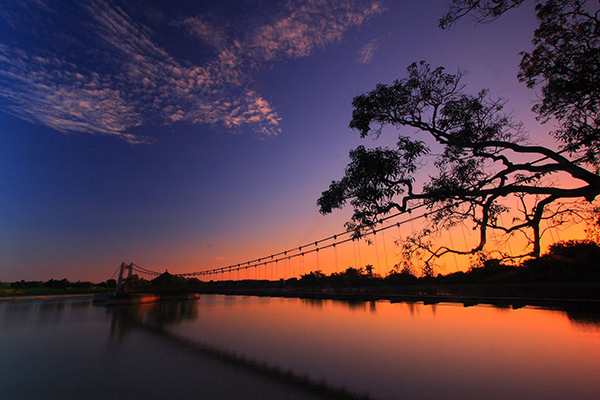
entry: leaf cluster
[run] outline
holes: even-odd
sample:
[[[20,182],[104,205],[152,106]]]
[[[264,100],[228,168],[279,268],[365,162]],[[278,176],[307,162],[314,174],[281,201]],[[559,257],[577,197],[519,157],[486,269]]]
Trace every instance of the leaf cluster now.
[[[507,11],[513,8],[520,6],[525,0],[453,0],[447,13],[439,20],[439,27],[443,29],[449,28],[458,20],[469,14],[471,14],[476,23],[485,23],[493,21],[497,19]]]
[[[591,10],[585,0],[550,0],[535,6],[540,24],[534,33],[533,43],[536,48],[531,52],[522,52],[519,79],[531,88],[541,87],[541,101],[536,104],[533,109],[543,121],[554,117],[560,124],[560,128],[552,133],[560,141],[564,143],[567,150],[573,153],[581,152],[583,156],[580,162],[590,163],[599,168],[600,140],[600,95],[598,89],[600,85],[600,30],[599,9]]]

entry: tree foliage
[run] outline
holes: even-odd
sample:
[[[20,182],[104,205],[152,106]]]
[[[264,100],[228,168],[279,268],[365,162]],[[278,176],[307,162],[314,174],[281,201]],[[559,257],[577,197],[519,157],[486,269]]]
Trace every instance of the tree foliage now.
[[[357,130],[362,137],[382,135],[385,127],[411,128],[413,135],[399,134],[396,146],[370,149],[361,146],[350,152],[350,162],[342,179],[333,182],[316,202],[324,215],[349,203],[355,211],[346,227],[359,236],[392,211],[405,212],[417,204],[426,204],[431,210],[428,217],[430,225],[404,243],[406,252],[423,251],[430,256],[424,258],[428,269],[430,261],[446,253],[473,254],[484,249],[490,230],[510,235],[522,231],[531,244],[527,252],[513,256],[539,256],[543,219],[559,224],[570,217],[580,216],[580,199],[591,203],[600,193],[600,178],[598,174],[598,82],[600,78],[597,13],[585,12],[585,1],[547,0],[536,5],[540,26],[535,33],[533,53],[523,53],[519,78],[530,87],[541,86],[541,100],[532,108],[544,122],[552,118],[561,125],[553,134],[565,148],[556,150],[530,144],[521,124],[513,121],[503,110],[506,101],[492,98],[485,89],[473,94],[468,94],[462,81],[465,72],[448,73],[441,67],[434,68],[423,61],[408,66],[407,77],[388,84],[378,84],[373,91],[354,98],[350,127]],[[468,13],[474,13],[477,21],[486,22],[521,4],[524,0],[496,1],[454,0],[450,12],[439,22],[444,28]],[[431,238],[436,231],[465,223],[476,228],[480,240],[473,248],[462,250],[435,246]],[[436,169],[417,191],[414,187],[427,160]],[[511,215],[505,223],[502,216],[510,211]],[[565,200],[576,200],[565,207]]]
[[[600,97],[598,90],[600,86],[600,22],[597,2],[588,2],[584,0],[547,0],[537,1],[536,10],[539,26],[534,32],[533,43],[535,47],[532,52],[522,52],[519,79],[531,88],[539,88],[541,92],[541,100],[532,108],[542,121],[552,120],[558,122],[559,128],[552,134],[563,144],[565,149],[581,157],[574,162],[590,163],[598,170],[599,166],[598,154],[600,149],[600,119],[599,115]],[[525,0],[453,0],[450,10],[440,21],[440,27],[447,28],[464,15],[471,14],[477,22],[488,22],[497,18],[510,9],[520,6]]]
[[[524,51],[520,66],[521,72],[518,77],[530,87],[541,87],[541,100],[533,109],[544,120],[555,118],[559,124],[559,129],[552,134],[563,143],[568,151],[582,157],[576,162],[592,164],[597,170],[600,166],[598,156],[600,148],[600,76],[600,22],[597,9],[594,13],[587,12],[584,1],[569,1],[561,0],[537,4],[537,8],[540,27],[535,31],[533,43],[536,48],[530,53]]]
[[[507,11],[513,8],[520,6],[525,0],[453,0],[449,8],[448,13],[441,18],[438,25],[443,29],[449,28],[458,20],[469,14],[473,17],[474,21],[478,23],[487,23],[495,20]]]

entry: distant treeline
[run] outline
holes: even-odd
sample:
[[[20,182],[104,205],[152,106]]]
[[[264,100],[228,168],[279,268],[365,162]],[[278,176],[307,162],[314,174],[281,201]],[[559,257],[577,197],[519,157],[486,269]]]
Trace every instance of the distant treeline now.
[[[66,279],[57,280],[51,279],[47,281],[27,281],[23,280],[15,282],[0,282],[0,296],[23,295],[65,294],[96,293],[114,291],[117,282],[112,278],[104,282],[96,283],[85,281],[81,281],[71,282]]]
[[[320,271],[312,271],[298,278],[276,281],[259,280],[194,282],[195,290],[206,293],[270,295],[283,292],[283,295],[296,296],[328,296],[345,295],[354,293],[358,296],[382,293],[405,295],[445,295],[514,298],[577,299],[600,300],[600,248],[596,243],[588,241],[566,241],[551,246],[548,253],[538,258],[527,260],[518,265],[512,265],[496,259],[483,259],[465,272],[456,272],[434,276],[414,273],[408,268],[396,270],[384,277],[374,273],[371,264],[361,268],[350,267],[340,273],[325,274]]]
[[[538,258],[526,260],[519,265],[512,265],[497,259],[484,259],[465,272],[460,271],[432,276],[423,275],[408,268],[397,268],[385,277],[373,273],[374,269],[371,264],[361,268],[349,267],[344,271],[327,275],[320,270],[312,271],[297,278],[293,278],[276,282],[268,281],[227,281],[201,282],[202,285],[221,286],[225,285],[240,286],[266,286],[274,284],[298,287],[310,287],[329,286],[333,288],[344,288],[399,285],[445,284],[471,284],[573,282],[600,282],[600,246],[591,240],[560,242],[552,245],[546,254]]]
[[[124,282],[124,290],[131,293],[140,292],[218,292],[223,289],[260,289],[301,290],[315,288],[322,290],[352,290],[358,288],[367,288],[371,289],[396,287],[451,286],[461,286],[507,284],[520,285],[561,283],[559,284],[600,283],[600,246],[591,240],[560,242],[552,245],[546,254],[538,258],[527,260],[515,266],[496,259],[483,259],[465,272],[456,272],[431,276],[421,275],[407,268],[395,269],[385,277],[375,273],[372,264],[359,268],[349,267],[341,272],[326,274],[319,270],[309,272],[297,278],[274,280],[234,280],[202,281],[196,278],[184,278],[168,274],[153,280],[146,280],[134,274]],[[0,295],[71,293],[91,293],[113,291],[117,285],[113,278],[101,283],[81,282],[70,282],[66,279],[58,280],[52,279],[46,282],[36,281],[24,281],[8,283],[0,283]]]
[[[349,267],[341,272],[326,274],[319,270],[309,272],[296,278],[273,280],[259,280],[255,279],[202,281],[196,278],[186,279],[174,276],[168,276],[168,286],[171,291],[217,293],[225,293],[229,290],[240,291],[247,290],[316,291],[351,291],[357,289],[372,291],[399,291],[407,293],[429,291],[440,293],[450,286],[459,287],[468,287],[471,292],[476,285],[485,285],[481,292],[490,291],[490,285],[511,285],[516,288],[512,295],[520,295],[519,290],[531,284],[557,284],[575,286],[579,291],[583,284],[600,283],[600,246],[593,241],[567,241],[552,245],[547,254],[535,259],[529,259],[515,266],[496,259],[483,259],[465,272],[456,272],[431,276],[422,275],[407,268],[393,270],[390,274],[384,277],[375,273],[372,264],[359,268]],[[130,292],[153,291],[153,283],[135,275],[125,282],[125,289]]]

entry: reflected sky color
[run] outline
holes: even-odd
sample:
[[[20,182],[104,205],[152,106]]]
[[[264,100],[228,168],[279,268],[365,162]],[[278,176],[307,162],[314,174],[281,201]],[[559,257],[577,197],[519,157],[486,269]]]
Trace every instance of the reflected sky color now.
[[[453,72],[460,68],[470,72],[465,79],[471,93],[488,87],[492,96],[510,99],[507,110],[526,123],[534,143],[550,144],[546,127],[540,127],[529,110],[536,94],[517,82],[519,52],[531,48],[530,40],[536,24],[531,1],[494,23],[474,26],[467,18],[448,31],[437,29],[437,22],[447,9],[448,1],[332,0],[280,2],[248,1],[160,1],[118,0],[54,2],[7,0],[0,5],[0,103],[0,281],[55,279],[103,281],[125,260],[153,270],[183,273],[235,264],[306,244],[342,231],[349,209],[322,217],[314,202],[333,180],[339,179],[348,160],[348,151],[358,145],[393,145],[396,132],[383,135],[377,143],[362,141],[348,128],[352,97],[404,76],[407,65],[423,59]],[[385,249],[368,249],[357,257],[350,246],[305,262],[305,272],[320,269],[328,273],[354,266],[375,265],[384,273],[399,260],[391,242],[407,233],[389,233]],[[447,269],[466,269],[466,260],[448,260]]]
[[[516,398],[537,399],[560,398],[595,399],[600,391],[600,320],[597,313],[571,312],[525,308],[516,310],[479,306],[465,308],[454,304],[432,305],[380,302],[351,303],[294,299],[221,296],[203,296],[199,301],[190,303],[158,303],[132,307],[94,308],[89,301],[0,303],[0,385],[3,389],[3,398],[101,398],[123,396],[139,398],[195,397],[200,389],[209,398],[311,398],[314,394],[247,368],[240,368],[193,348],[210,348],[287,371],[336,388],[344,387],[351,393],[369,395],[376,399],[497,399]],[[165,333],[154,330],[158,325]]]
[[[476,307],[465,308],[461,305],[392,304],[384,302],[350,304],[331,301],[310,301],[298,299],[271,299],[207,296],[200,300],[206,305],[197,320],[173,328],[182,335],[215,344],[236,352],[319,378],[326,375],[329,383],[345,386],[360,393],[365,387],[375,398],[495,398],[593,398],[600,390],[599,379],[600,331],[597,325],[571,320],[561,312],[525,308],[517,310]]]

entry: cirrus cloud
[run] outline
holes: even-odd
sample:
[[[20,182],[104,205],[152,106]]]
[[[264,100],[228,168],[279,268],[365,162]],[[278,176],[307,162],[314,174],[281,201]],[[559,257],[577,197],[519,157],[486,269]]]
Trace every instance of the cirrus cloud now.
[[[362,48],[359,53],[359,57],[358,61],[361,63],[365,64],[370,63],[375,54],[379,47],[378,39],[373,39]]]
[[[260,137],[274,136],[280,132],[280,118],[272,104],[252,88],[253,73],[270,63],[282,60],[307,56],[331,43],[339,41],[347,30],[381,12],[381,5],[376,0],[306,0],[290,2],[258,22],[249,23],[245,31],[239,32],[213,14],[180,17],[170,25],[180,28],[188,37],[212,48],[214,56],[197,65],[171,56],[161,42],[160,34],[137,20],[124,9],[107,0],[83,0],[72,4],[65,10],[54,3],[41,0],[22,1],[8,0],[0,12],[12,34],[0,47],[0,109],[25,120],[45,125],[59,131],[114,135],[133,143],[143,142],[149,139],[131,134],[133,128],[153,124],[163,125],[181,121],[197,124],[219,125],[235,131],[248,127]],[[65,25],[65,17],[72,21]]]

